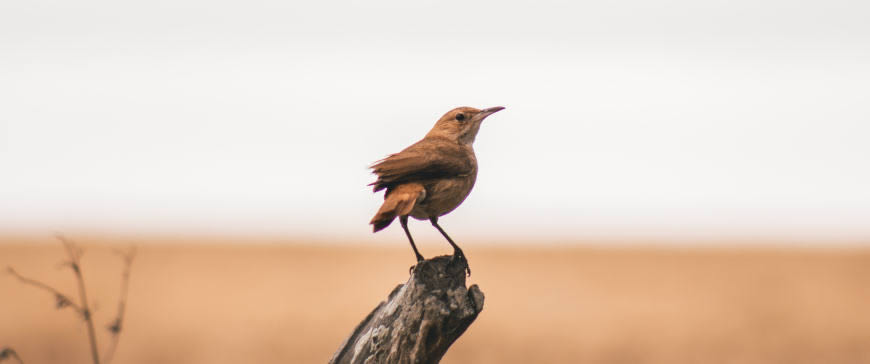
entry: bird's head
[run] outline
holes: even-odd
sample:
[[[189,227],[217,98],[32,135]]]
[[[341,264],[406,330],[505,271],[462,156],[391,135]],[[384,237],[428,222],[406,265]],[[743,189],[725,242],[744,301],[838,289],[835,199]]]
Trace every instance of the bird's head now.
[[[473,143],[480,127],[482,121],[490,115],[504,109],[504,107],[497,106],[484,109],[478,109],[470,107],[459,107],[449,111],[441,117],[427,135],[427,137],[444,137],[462,144],[469,145]]]

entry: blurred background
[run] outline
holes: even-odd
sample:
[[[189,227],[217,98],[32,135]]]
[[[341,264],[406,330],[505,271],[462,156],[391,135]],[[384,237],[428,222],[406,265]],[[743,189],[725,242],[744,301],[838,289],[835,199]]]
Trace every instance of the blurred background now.
[[[129,322],[118,349],[117,363],[325,362],[353,327],[406,275],[414,258],[399,227],[373,235],[367,223],[382,200],[365,185],[373,180],[367,165],[420,139],[443,113],[456,106],[508,107],[485,122],[474,146],[481,166],[475,189],[461,207],[440,221],[465,250],[487,301],[483,314],[447,355],[444,362],[737,363],[870,363],[870,321],[861,314],[870,299],[870,106],[870,4],[857,1],[663,1],[569,2],[345,1],[323,2],[174,0],[142,2],[37,0],[0,2],[0,263],[73,294],[76,282],[59,266],[65,255],[52,234],[61,231],[85,247],[84,269],[100,316],[111,319],[122,265],[112,251],[134,243],[140,248],[131,279]],[[14,346],[28,363],[87,363],[83,324],[70,313],[53,311],[51,296],[3,275],[0,284],[0,345]],[[451,250],[428,223],[412,222],[411,228],[427,258]]]

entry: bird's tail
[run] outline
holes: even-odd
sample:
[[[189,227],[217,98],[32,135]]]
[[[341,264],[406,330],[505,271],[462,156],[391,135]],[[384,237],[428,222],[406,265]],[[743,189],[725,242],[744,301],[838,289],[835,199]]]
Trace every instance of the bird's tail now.
[[[415,183],[409,183],[400,185],[390,190],[385,196],[385,201],[370,222],[373,227],[374,232],[380,231],[390,225],[397,216],[402,216],[410,214],[417,202],[424,199],[426,193],[424,188],[421,184]]]

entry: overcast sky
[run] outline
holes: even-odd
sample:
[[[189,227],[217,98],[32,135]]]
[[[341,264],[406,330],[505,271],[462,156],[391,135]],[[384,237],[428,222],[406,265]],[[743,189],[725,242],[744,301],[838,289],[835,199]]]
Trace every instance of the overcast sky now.
[[[367,165],[420,139],[443,113],[456,106],[508,107],[485,122],[475,144],[481,170],[474,191],[461,208],[441,220],[448,231],[461,237],[750,237],[852,239],[870,238],[870,4],[865,1],[659,1],[563,2],[365,1],[331,2],[174,0],[142,1],[0,1],[0,229],[33,231],[80,230],[147,232],[259,233],[360,240],[404,239],[397,226],[373,236],[366,224],[382,200],[365,185],[373,180]],[[412,230],[431,230],[426,223],[416,223]]]

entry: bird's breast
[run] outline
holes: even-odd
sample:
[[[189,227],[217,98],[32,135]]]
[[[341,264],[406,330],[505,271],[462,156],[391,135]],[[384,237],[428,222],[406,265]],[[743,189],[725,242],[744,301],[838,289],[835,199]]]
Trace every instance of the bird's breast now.
[[[412,210],[411,216],[421,220],[444,215],[452,211],[460,205],[470,193],[475,183],[476,179],[477,170],[475,167],[472,172],[466,175],[429,181],[423,185],[426,187],[426,198]]]

